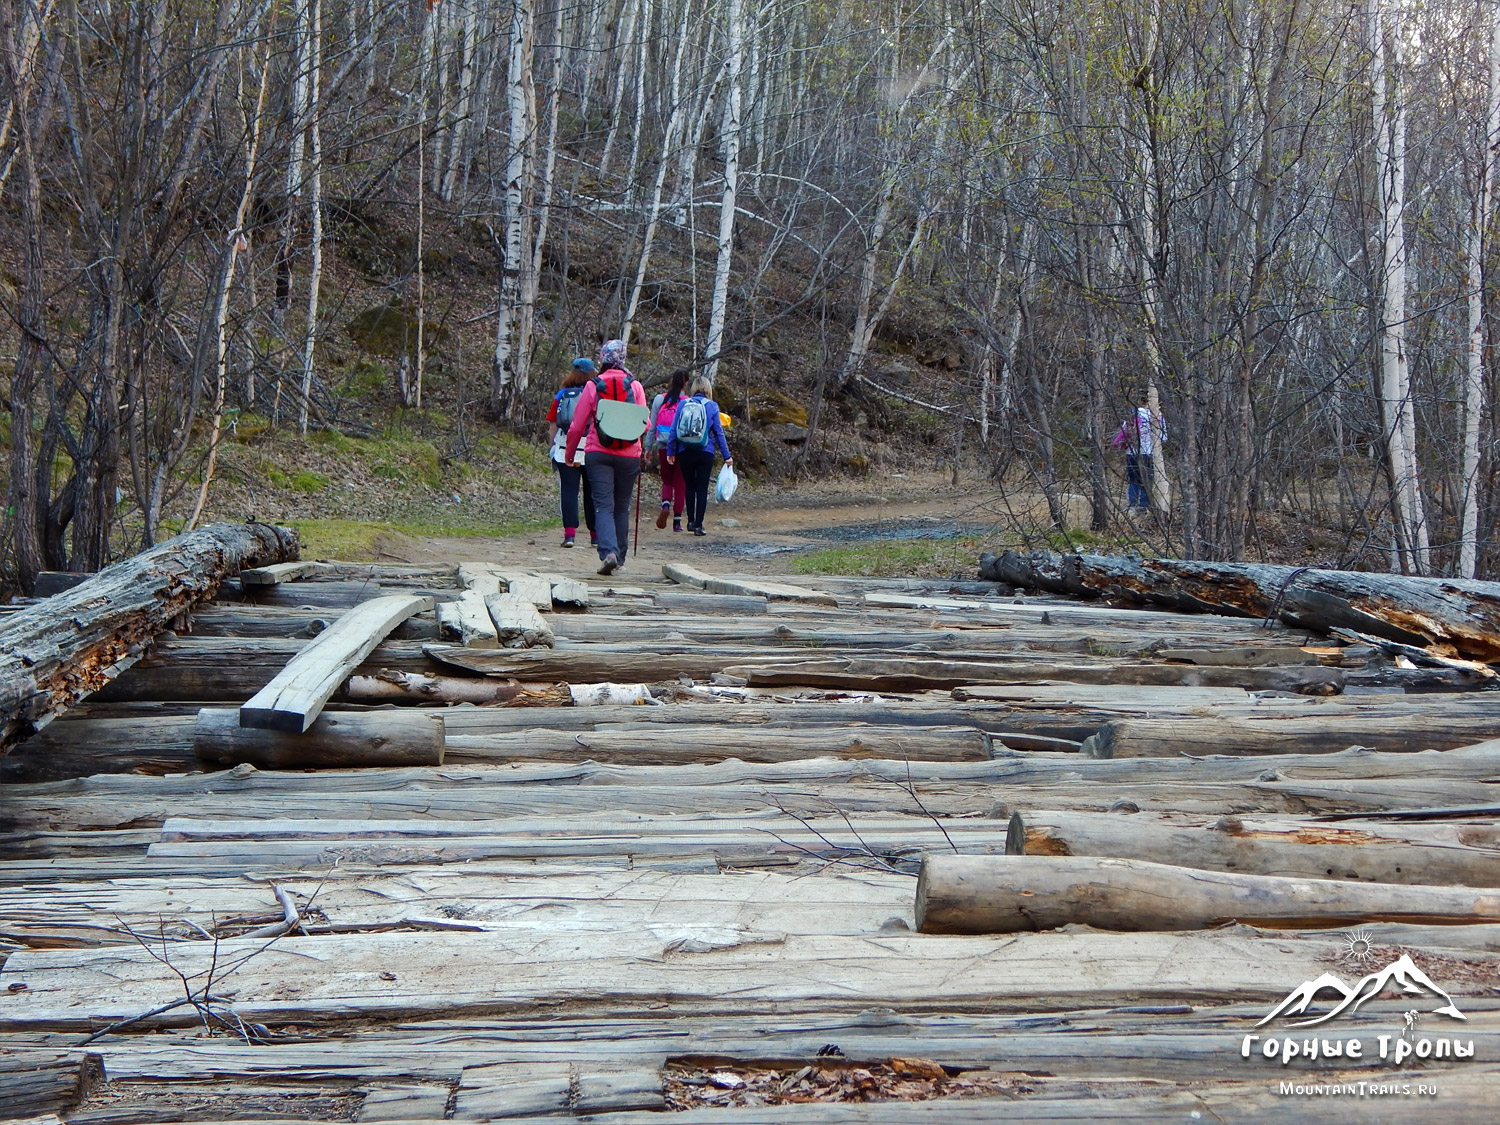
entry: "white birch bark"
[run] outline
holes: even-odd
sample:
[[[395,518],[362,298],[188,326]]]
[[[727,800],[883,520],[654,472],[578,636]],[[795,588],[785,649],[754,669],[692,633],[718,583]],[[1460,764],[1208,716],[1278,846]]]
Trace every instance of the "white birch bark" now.
[[[1484,376],[1485,372],[1484,259],[1493,207],[1496,151],[1500,143],[1500,7],[1489,5],[1491,22],[1488,58],[1487,112],[1479,151],[1480,163],[1478,184],[1473,203],[1467,250],[1468,330],[1465,376],[1460,414],[1460,434],[1462,446],[1460,556],[1458,570],[1459,577],[1476,578],[1478,557],[1480,438],[1484,404]]]
[[[1407,572],[1426,575],[1429,568],[1429,538],[1417,464],[1415,422],[1405,338],[1407,270],[1407,247],[1404,228],[1407,109],[1405,97],[1400,0],[1393,2],[1387,34],[1387,0],[1368,0],[1376,171],[1382,211],[1382,274],[1383,302],[1380,337],[1380,387],[1387,452],[1392,476],[1398,549]]]
[[[601,180],[605,177],[618,136],[626,87],[626,73],[630,47],[635,41],[635,29],[642,0],[622,0],[621,27],[616,43],[616,52],[622,60],[613,73],[609,125],[599,164],[599,175]]]
[[[684,3],[678,28],[669,81],[669,117],[666,125],[647,218],[633,282],[622,320],[619,338],[629,344],[634,319],[644,287],[652,249],[663,206],[665,180],[671,163],[670,159],[682,122],[681,74],[686,45],[690,6]]]
[[[649,62],[648,41],[651,35],[655,10],[651,0],[641,0],[642,14],[642,33],[638,37],[638,46],[635,64],[634,119],[630,142],[630,153],[624,178],[625,203],[632,207],[636,199],[636,180],[639,164],[645,112],[647,100],[646,78]]]
[[[320,101],[322,15],[321,0],[311,0],[311,22],[309,30],[309,49],[310,73],[308,142],[309,146],[310,263],[301,386],[301,397],[298,408],[298,434],[306,435],[308,427],[318,325],[318,312],[322,264],[322,154],[320,120]]]
[[[531,60],[534,23],[530,0],[513,0],[507,85],[509,155],[506,166],[504,189],[504,262],[501,272],[492,383],[492,406],[497,415],[512,421],[516,416],[529,379],[530,313],[526,300],[533,257],[529,236],[529,150],[534,114],[534,83]]]
[[[724,339],[737,201],[741,139],[742,75],[745,56],[744,0],[727,0],[727,83],[722,130],[724,150],[724,181],[721,199],[718,238],[718,252],[708,332],[704,347],[708,361],[704,373],[712,381],[716,376]]]

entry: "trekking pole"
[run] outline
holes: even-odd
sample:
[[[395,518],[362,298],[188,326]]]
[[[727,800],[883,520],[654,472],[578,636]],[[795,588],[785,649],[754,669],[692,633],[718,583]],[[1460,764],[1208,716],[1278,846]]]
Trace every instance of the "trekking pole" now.
[[[637,475],[637,487],[635,503],[634,532],[634,541],[633,550],[638,556],[639,550],[639,526],[641,494],[641,474]]]

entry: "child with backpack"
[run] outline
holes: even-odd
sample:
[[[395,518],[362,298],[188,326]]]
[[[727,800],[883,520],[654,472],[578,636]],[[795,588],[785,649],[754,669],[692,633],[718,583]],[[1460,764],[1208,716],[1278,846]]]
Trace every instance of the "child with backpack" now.
[[[723,430],[718,404],[709,397],[713,389],[711,381],[700,375],[692,380],[689,397],[679,405],[665,446],[666,462],[680,467],[686,485],[688,527],[695,536],[704,536],[703,520],[706,512],[708,490],[716,452],[722,455],[726,466],[733,462]]]
[[[656,521],[656,528],[664,529],[670,512],[673,518],[673,532],[682,532],[682,517],[686,504],[686,489],[680,465],[666,461],[664,448],[688,381],[688,372],[683,368],[672,372],[668,390],[656,396],[652,403],[650,421],[647,431],[647,450],[660,454],[661,506]]]
[[[591,543],[597,543],[597,533],[595,529],[595,508],[591,489],[582,467],[568,463],[565,451],[566,438],[585,384],[597,373],[593,362],[586,358],[577,358],[555,395],[547,416],[549,424],[550,462],[559,479],[561,516],[564,528],[563,548],[573,548],[578,524],[579,507],[578,498],[581,483],[583,498],[583,512]]]
[[[579,445],[584,447],[583,467],[601,517],[597,523],[600,575],[610,575],[624,564],[629,541],[631,498],[641,471],[642,439],[649,419],[644,390],[638,380],[623,366],[626,345],[620,340],[609,340],[601,347],[597,375],[584,385],[566,436],[565,461],[576,466]]]

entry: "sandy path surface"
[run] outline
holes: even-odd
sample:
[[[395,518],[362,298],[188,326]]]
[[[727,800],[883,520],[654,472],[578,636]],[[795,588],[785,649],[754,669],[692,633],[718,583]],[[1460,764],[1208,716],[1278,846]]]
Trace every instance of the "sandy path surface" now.
[[[639,551],[630,554],[623,573],[657,573],[664,562],[680,561],[721,572],[787,574],[800,553],[839,542],[909,535],[914,527],[939,532],[955,526],[974,530],[995,524],[1001,511],[999,495],[976,485],[956,487],[938,475],[912,475],[875,481],[841,482],[828,488],[748,492],[727,505],[710,502],[705,538],[654,527],[659,504],[657,479],[646,476],[640,511]],[[439,564],[471,559],[525,567],[545,566],[565,574],[590,574],[599,563],[581,530],[577,548],[561,549],[561,524],[557,528],[498,539],[382,537],[376,541],[376,561]]]

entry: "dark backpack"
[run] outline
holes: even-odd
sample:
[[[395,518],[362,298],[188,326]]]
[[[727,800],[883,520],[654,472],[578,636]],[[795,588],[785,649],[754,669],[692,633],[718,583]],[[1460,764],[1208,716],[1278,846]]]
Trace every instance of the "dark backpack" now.
[[[683,447],[702,448],[707,444],[709,427],[707,405],[701,397],[683,400],[677,411],[674,424],[677,443]]]
[[[578,400],[581,396],[583,389],[582,385],[564,388],[559,392],[557,399],[556,424],[559,430],[565,433],[570,429],[576,410]]]

